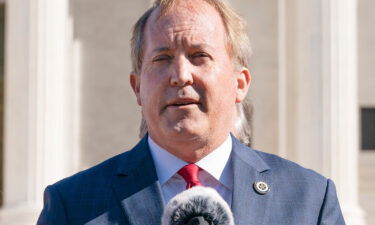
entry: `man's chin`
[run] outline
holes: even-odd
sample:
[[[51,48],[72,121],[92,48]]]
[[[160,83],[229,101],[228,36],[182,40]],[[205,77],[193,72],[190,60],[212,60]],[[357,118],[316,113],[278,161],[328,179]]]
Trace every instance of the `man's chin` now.
[[[201,136],[201,132],[198,131],[200,130],[195,130],[190,127],[180,126],[176,126],[172,128],[169,133],[172,135],[185,136]]]
[[[190,141],[202,139],[207,135],[207,130],[208,124],[203,121],[204,117],[199,120],[195,118],[186,118],[180,119],[172,118],[174,119],[164,117],[159,119],[161,120],[156,123],[153,123],[149,128],[150,135],[154,137],[158,137],[161,141],[165,141],[169,142],[171,139],[181,141]]]
[[[199,125],[194,126],[192,123],[188,124],[185,122],[183,123],[179,123],[172,127],[171,126],[168,132],[167,132],[171,137],[188,140],[195,140],[203,138],[205,136],[204,127],[205,126],[197,126]]]

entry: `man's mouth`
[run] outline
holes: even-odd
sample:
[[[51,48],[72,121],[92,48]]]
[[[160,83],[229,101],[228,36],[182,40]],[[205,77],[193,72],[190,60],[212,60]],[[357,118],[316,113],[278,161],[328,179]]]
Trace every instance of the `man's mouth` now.
[[[195,104],[195,105],[199,103],[196,102],[183,102],[179,103],[175,103],[170,105],[171,106],[180,106],[191,105]]]
[[[200,104],[199,101],[192,99],[180,99],[173,101],[166,106],[179,107],[189,106],[198,105]]]

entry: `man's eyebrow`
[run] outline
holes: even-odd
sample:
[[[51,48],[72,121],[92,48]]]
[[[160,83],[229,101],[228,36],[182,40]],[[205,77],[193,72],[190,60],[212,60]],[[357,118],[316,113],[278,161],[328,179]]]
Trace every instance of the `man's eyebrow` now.
[[[202,43],[203,44],[195,44],[191,45],[191,48],[198,49],[208,49],[206,48],[211,49],[212,47],[210,45]]]
[[[209,44],[203,43],[199,44],[192,44],[190,47],[190,49],[197,51],[207,51],[213,53],[211,52],[215,51],[215,47]]]
[[[170,49],[169,47],[160,47],[156,48],[151,52],[155,53],[167,51],[171,50]]]
[[[189,48],[196,49],[213,49],[213,47],[208,44],[202,43],[198,43],[200,44],[193,44],[189,46]],[[159,47],[152,50],[153,53],[157,53],[162,52],[169,51],[172,49],[168,47]]]

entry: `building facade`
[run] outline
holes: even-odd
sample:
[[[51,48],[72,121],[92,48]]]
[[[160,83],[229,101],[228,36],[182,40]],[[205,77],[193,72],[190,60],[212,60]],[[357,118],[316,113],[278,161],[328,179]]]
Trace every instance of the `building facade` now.
[[[19,225],[34,224],[42,207],[43,191],[47,185],[129,149],[137,142],[140,118],[140,109],[137,105],[129,83],[129,74],[131,70],[129,41],[132,25],[150,4],[150,0],[131,1],[69,0],[1,0],[1,4],[5,10],[5,30],[4,61],[5,65],[2,170],[3,200],[0,210],[0,224]],[[375,220],[375,184],[375,150],[361,151],[361,108],[375,109],[375,76],[371,70],[375,62],[375,31],[373,31],[375,2],[370,0],[231,0],[232,5],[247,21],[254,54],[251,63],[252,84],[249,95],[254,107],[253,124],[253,148],[280,155],[333,179],[336,185],[344,216],[348,224],[373,224]]]

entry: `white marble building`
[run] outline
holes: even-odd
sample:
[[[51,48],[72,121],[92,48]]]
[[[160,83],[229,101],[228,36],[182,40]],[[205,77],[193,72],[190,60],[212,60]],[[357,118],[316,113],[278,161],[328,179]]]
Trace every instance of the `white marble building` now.
[[[34,224],[42,206],[43,190],[45,186],[130,148],[137,142],[138,126],[140,119],[140,110],[136,103],[129,84],[130,60],[130,30],[136,20],[150,4],[150,0],[127,1],[121,0],[0,0],[6,10],[5,53],[5,99],[3,165],[3,203],[0,209],[0,224],[15,225],[25,225]],[[254,148],[277,154],[315,170],[334,180],[347,224],[375,224],[375,151],[360,151],[359,107],[375,107],[375,75],[372,68],[375,63],[375,13],[375,0],[231,0],[233,6],[247,20],[254,53],[250,70],[252,74],[252,84],[249,96],[254,104]]]

